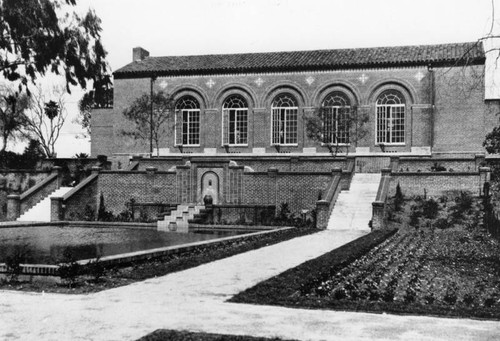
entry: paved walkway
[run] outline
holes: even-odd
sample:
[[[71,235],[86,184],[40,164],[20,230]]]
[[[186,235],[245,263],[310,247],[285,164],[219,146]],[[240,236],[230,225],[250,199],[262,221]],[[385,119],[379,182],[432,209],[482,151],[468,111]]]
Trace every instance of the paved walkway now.
[[[302,237],[214,262],[184,271],[118,288],[88,295],[31,294],[0,290],[0,340],[134,340],[160,328],[310,340],[495,340],[500,336],[500,322],[459,319],[453,319],[297,309],[229,303],[224,301],[244,289],[361,236],[363,232],[327,231]]]

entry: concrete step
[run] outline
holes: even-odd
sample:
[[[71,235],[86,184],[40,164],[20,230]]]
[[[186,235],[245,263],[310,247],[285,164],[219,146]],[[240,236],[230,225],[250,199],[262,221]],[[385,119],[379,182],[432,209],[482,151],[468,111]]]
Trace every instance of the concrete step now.
[[[38,221],[49,222],[51,221],[50,217],[51,203],[51,197],[60,197],[70,191],[74,187],[61,187],[57,189],[44,198],[38,203],[19,217],[16,221]]]
[[[188,232],[189,220],[192,220],[196,214],[206,207],[199,205],[178,205],[176,209],[172,211],[170,215],[164,216],[163,219],[159,219],[157,223],[157,230],[162,231]]]
[[[381,174],[371,173],[356,173],[353,177],[348,191],[342,191],[339,195],[336,203],[329,220],[327,229],[346,230],[369,230],[368,224],[372,216],[372,202],[375,200],[381,178]]]

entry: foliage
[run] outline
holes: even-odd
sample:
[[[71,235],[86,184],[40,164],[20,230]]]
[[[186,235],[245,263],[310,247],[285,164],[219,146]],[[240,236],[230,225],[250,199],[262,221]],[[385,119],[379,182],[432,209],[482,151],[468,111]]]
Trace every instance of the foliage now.
[[[492,154],[496,154],[500,153],[500,126],[496,126],[498,127],[494,127],[492,131],[486,135],[484,142],[483,140],[483,145],[488,153]]]
[[[173,101],[172,97],[160,91],[152,94],[144,94],[138,98],[127,108],[122,112],[125,118],[134,124],[133,130],[123,130],[121,133],[126,136],[129,136],[135,139],[141,139],[146,141],[151,139],[155,146],[159,156],[159,144],[167,137],[168,131],[167,123],[173,110]]]
[[[459,223],[464,217],[468,213],[469,213],[472,208],[473,204],[473,199],[469,192],[461,191],[459,195],[455,199],[455,205],[451,207],[451,221],[454,223]]]
[[[394,198],[394,208],[396,211],[400,211],[404,202],[404,197],[401,189],[399,181],[396,187],[396,190]]]
[[[38,140],[30,140],[27,147],[25,149],[23,154],[19,154],[9,151],[0,152],[0,168],[11,169],[35,169],[39,161],[45,158],[45,155],[39,144]]]
[[[73,156],[76,158],[83,159],[88,159],[89,157],[90,156],[86,153],[82,152],[81,153],[77,153]]]
[[[88,81],[99,82],[105,80],[109,82],[108,65],[105,59],[106,53],[100,40],[101,22],[94,12],[90,10],[83,16],[77,14],[74,10],[77,0],[39,0],[5,0],[0,3],[0,30],[2,34],[0,38],[0,69],[3,73],[4,78],[12,82],[19,82],[19,88],[25,87],[39,77],[51,73],[61,74],[65,77],[66,89],[70,92],[70,86],[78,85],[85,89]]]
[[[430,198],[431,199],[425,200],[422,203],[422,208],[423,216],[428,219],[435,219],[437,216],[439,212],[439,205],[434,199]]]
[[[101,81],[102,82],[94,82],[94,89],[84,94],[78,103],[78,115],[75,119],[74,122],[81,125],[85,132],[82,137],[91,137],[91,119],[92,109],[97,108],[109,108],[113,106],[113,89],[110,83]]]
[[[89,262],[86,267],[86,271],[93,277],[94,282],[98,282],[104,277],[106,273],[106,269],[101,261],[101,256],[98,255],[95,259]]]
[[[446,168],[438,163],[436,161],[432,167],[431,166],[431,171],[435,172],[439,172],[446,171]]]
[[[231,301],[259,304],[277,304],[286,306],[346,310],[471,317],[500,318],[500,289],[497,275],[500,270],[499,243],[475,222],[476,213],[480,213],[480,208],[472,203],[469,213],[464,213],[461,223],[440,230],[422,225],[418,230],[408,229],[404,223],[397,233],[368,252],[361,253],[356,241],[344,247],[358,255],[353,258],[340,258],[337,250],[288,271],[239,294]],[[447,201],[433,201],[429,200],[413,200],[417,210],[424,206],[439,206],[436,221],[449,219],[453,211],[444,207]],[[467,193],[458,197],[453,206],[469,207]],[[426,214],[422,211],[422,220]]]
[[[394,234],[395,230],[389,231],[378,230],[353,241],[321,256],[300,265],[244,291],[230,299],[231,302],[236,302],[258,304],[284,304],[290,306],[294,306],[301,305],[303,296],[307,292],[313,287],[315,288],[325,280],[338,273],[342,268],[351,263]],[[331,294],[341,297],[344,290],[340,289],[338,292]],[[313,301],[320,302],[317,298]]]
[[[75,284],[78,277],[82,272],[82,268],[80,264],[76,260],[70,248],[66,248],[63,252],[63,257],[59,266],[58,270],[58,274],[61,278],[63,280],[67,283],[69,287],[73,287]]]
[[[276,338],[259,337],[240,335],[214,334],[215,333],[196,332],[182,331],[159,329],[141,338],[136,341],[166,341],[164,340],[173,341],[293,341],[288,339]]]
[[[367,123],[369,119],[368,115],[358,113],[356,106],[348,109],[340,110],[332,123],[331,110],[327,107],[318,107],[312,116],[305,117],[306,131],[307,137],[312,140],[320,143],[324,145],[328,148],[331,155],[335,157],[338,153],[343,151],[349,153],[349,145],[356,146],[358,141],[362,140],[368,133]],[[347,130],[349,133],[349,144],[341,143],[343,136],[337,136],[338,132]],[[331,127],[332,125],[338,128],[329,130],[327,135],[327,127]]]
[[[101,191],[99,201],[99,205],[97,219],[99,221],[113,221],[113,216],[112,212],[107,211],[105,206],[103,193]]]
[[[24,244],[22,245],[16,245],[13,249],[11,255],[7,256],[5,262],[7,269],[8,274],[10,274],[10,282],[14,282],[17,281],[18,277],[22,272],[22,268],[21,263],[27,263],[29,257],[31,253],[30,249],[29,244]]]
[[[26,124],[25,110],[29,107],[29,98],[25,95],[20,95],[8,89],[3,89],[4,94],[0,98],[0,131],[2,135],[2,147],[1,152],[5,152],[7,145],[10,140],[15,140],[22,137],[22,131]]]

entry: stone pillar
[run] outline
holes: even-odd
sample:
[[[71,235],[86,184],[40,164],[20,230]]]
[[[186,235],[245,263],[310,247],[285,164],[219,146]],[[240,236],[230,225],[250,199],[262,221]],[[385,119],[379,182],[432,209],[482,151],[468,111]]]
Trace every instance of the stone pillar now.
[[[329,218],[329,202],[325,200],[318,200],[316,203],[316,228],[321,229],[326,229],[327,227],[328,222]]]
[[[64,220],[63,202],[63,198],[61,197],[51,197],[51,221],[59,221]]]
[[[99,173],[102,169],[103,168],[98,166],[94,166],[91,168],[91,172],[92,176],[94,174],[99,174]]]
[[[20,211],[21,207],[20,202],[20,195],[8,195],[7,198],[7,220],[9,221],[13,221],[17,219],[20,215]]]
[[[480,169],[479,168],[484,166],[485,162],[485,154],[476,154],[475,157],[475,165],[476,169]]]
[[[152,166],[150,167],[146,167],[146,173],[149,175],[154,175],[156,173],[157,169],[157,167],[152,167]]]
[[[382,229],[384,225],[385,203],[381,201],[376,201],[372,203],[372,212],[371,229],[373,230],[377,230]]]
[[[484,185],[486,182],[490,182],[491,178],[491,169],[488,167],[479,167],[480,184],[479,193],[481,195],[483,195]]]
[[[62,167],[56,166],[54,166],[51,171],[52,174],[57,174],[57,188],[61,187],[62,185]]]
[[[390,170],[397,172],[398,168],[399,160],[399,156],[395,156],[394,155],[390,156]],[[382,172],[384,172],[384,169],[382,169]]]

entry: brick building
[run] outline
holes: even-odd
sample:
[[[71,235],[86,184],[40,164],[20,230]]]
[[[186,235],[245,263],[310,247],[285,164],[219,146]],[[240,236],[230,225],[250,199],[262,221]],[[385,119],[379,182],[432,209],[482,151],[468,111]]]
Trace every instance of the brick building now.
[[[349,156],[355,158],[355,172],[378,172],[389,165],[391,156],[421,158],[427,160],[471,158],[476,172],[474,155],[485,152],[482,145],[485,136],[498,122],[495,112],[496,102],[485,100],[484,78],[485,56],[482,45],[474,42],[434,45],[246,54],[164,57],[150,57],[147,51],[139,47],[133,49],[133,62],[114,72],[114,104],[112,108],[96,109],[92,115],[92,156],[107,155],[117,169],[127,168],[133,155],[150,155],[150,141],[134,139],[122,132],[133,129],[133,124],[124,118],[123,111],[140,95],[161,91],[172,97],[174,105],[159,147],[152,152],[161,156],[142,160],[135,170],[144,172],[148,166],[165,173],[161,181],[170,194],[161,200],[179,203],[199,202],[208,193],[219,203],[247,204],[251,203],[278,204],[282,199],[291,202],[294,209],[313,208],[316,200],[327,191],[332,168],[346,169]],[[319,112],[325,115],[322,131],[323,144],[309,137],[306,123]],[[332,145],[338,148],[336,158],[331,155]],[[157,192],[162,196],[162,188],[152,188]]]
[[[125,120],[122,113],[138,96],[155,91],[163,91],[172,96],[176,104],[176,114],[172,113],[171,130],[163,137],[159,152],[164,156],[189,153],[220,156],[233,153],[253,155],[267,155],[286,152],[304,155],[316,155],[329,151],[325,146],[307,138],[304,120],[321,107],[327,107],[331,113],[332,120],[324,132],[338,137],[334,143],[348,146],[351,154],[361,155],[385,152],[396,152],[402,155],[426,155],[438,153],[483,153],[482,140],[496,120],[484,98],[483,80],[485,56],[481,45],[476,43],[440,45],[267,53],[173,57],[149,57],[149,53],[141,48],[134,48],[133,62],[114,72],[114,108],[96,111],[93,116],[92,129],[92,155],[111,155],[149,153],[149,142],[134,140],[121,134],[124,129],[130,129],[130,123]],[[365,129],[367,133],[362,140],[353,139],[355,126],[348,132],[340,114],[342,108],[368,118]]]

